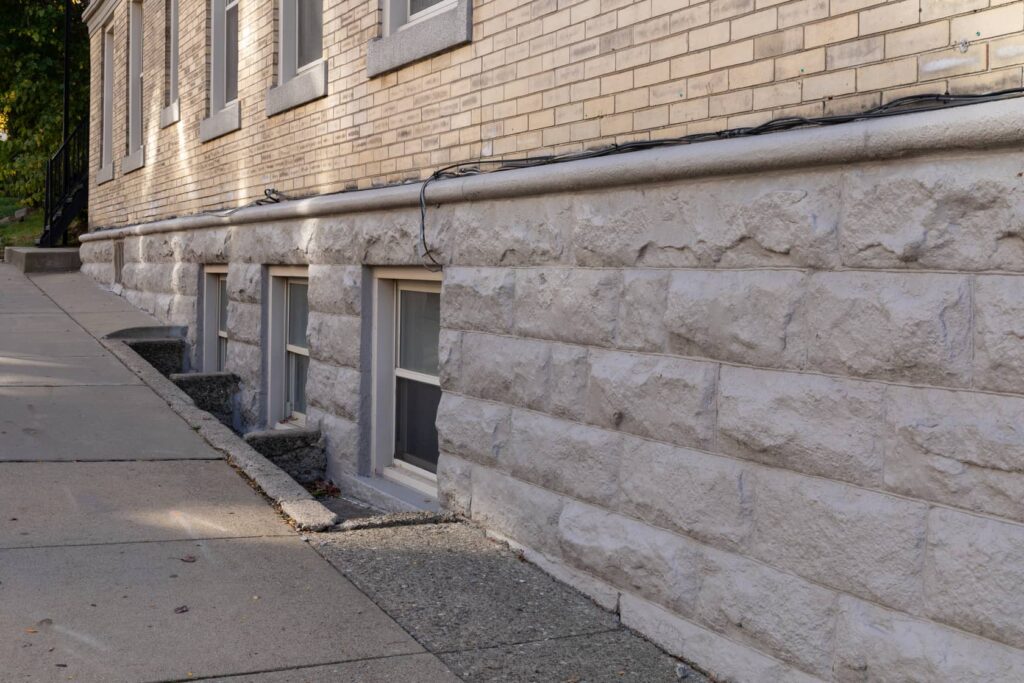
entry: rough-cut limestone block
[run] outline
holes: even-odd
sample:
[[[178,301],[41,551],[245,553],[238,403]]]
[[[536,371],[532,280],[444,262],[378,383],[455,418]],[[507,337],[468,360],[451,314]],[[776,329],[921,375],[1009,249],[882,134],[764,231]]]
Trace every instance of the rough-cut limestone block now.
[[[311,359],[309,365],[306,388],[306,395],[308,402],[319,407],[326,412],[354,421],[358,419],[360,396],[361,373],[353,368],[337,366]]]
[[[80,270],[97,282],[105,285],[109,285],[113,284],[114,276],[113,266],[111,263],[97,262],[83,262]]]
[[[133,238],[125,238],[125,256],[126,262],[137,260],[150,263],[173,262],[174,258],[173,233],[157,233]],[[128,259],[130,251],[134,258]]]
[[[803,297],[806,275],[796,271],[676,271],[671,274],[664,325],[668,333],[668,350],[675,354],[775,367],[798,366],[802,358],[801,337],[793,328],[794,314]]]
[[[348,419],[324,412],[312,406],[308,408],[307,417],[310,426],[319,428],[322,433],[326,443],[327,463],[327,478],[336,477],[340,475],[355,475],[358,467],[359,437],[360,430],[358,424]]]
[[[229,340],[227,348],[227,358],[225,371],[234,373],[242,380],[239,395],[239,406],[240,414],[244,427],[249,428],[262,424],[264,419],[261,396],[263,388],[261,372],[262,352],[258,346],[247,344],[242,342]]]
[[[544,411],[548,399],[547,380],[550,361],[550,343],[540,341],[475,333],[463,333],[461,348],[461,370],[451,386],[457,391],[479,397]]]
[[[740,548],[747,538],[753,523],[753,489],[749,467],[732,459],[718,457],[687,449],[640,439],[628,438],[625,443],[620,472],[619,494],[615,506],[618,510],[656,526],[680,531],[708,543],[729,548]]]
[[[122,239],[122,250],[125,263],[138,262],[145,260],[143,257],[143,243],[147,238],[139,236],[127,236]]]
[[[161,324],[170,324],[171,312],[174,296],[168,293],[145,291],[126,287],[124,291],[124,298],[134,306],[153,315]]]
[[[909,388],[893,386],[887,390],[886,420],[891,437],[885,461],[885,485],[892,490],[916,498],[930,500],[1024,521],[1024,421],[1024,399],[981,393]]]
[[[1024,290],[1024,276],[980,276],[976,278],[975,297],[975,354],[974,367],[975,387],[1018,393],[1024,393]],[[1024,257],[1020,264],[1024,270]]]
[[[231,264],[228,271],[226,284],[229,298],[234,301],[244,303],[260,303],[262,296],[262,273],[263,267],[259,264],[248,264],[235,262]]]
[[[586,421],[602,426],[685,446],[710,448],[714,437],[716,364],[658,356],[594,350],[590,355],[591,375],[586,395]]]
[[[562,554],[568,563],[593,575],[621,589],[667,606],[674,611],[685,614],[694,614],[701,585],[704,556],[701,545],[671,533],[597,507],[574,501],[568,501],[558,520],[556,529],[560,537]]]
[[[316,218],[315,229],[311,232],[306,248],[310,264],[356,264],[367,262],[360,260],[358,254],[361,235],[357,232],[355,217],[351,213],[335,216],[325,216]]]
[[[838,206],[838,174],[817,172],[770,176],[753,176],[650,187],[577,194],[574,206],[573,246],[576,260],[580,265],[603,266],[708,267],[787,266],[831,267],[838,261],[835,236]]]
[[[933,623],[917,619],[845,596],[840,601],[840,612],[837,628],[834,680],[840,683],[903,683],[909,681],[984,681],[988,683],[1011,683],[1024,680],[1024,652]]]
[[[786,569],[827,586],[902,609],[919,608],[921,599],[921,570],[925,548],[926,505],[842,484],[779,470],[759,469],[755,476],[755,526],[749,546],[750,554],[775,567]]]
[[[831,272],[811,276],[799,327],[806,336],[807,368],[823,372],[895,381],[899,380],[957,386],[968,385],[971,373],[970,290],[967,277],[946,274]]]
[[[125,263],[122,272],[122,284],[129,289],[136,289],[144,292],[161,293],[172,293],[176,292],[174,278],[175,263],[155,263],[145,262],[143,263]]]
[[[846,266],[881,268],[918,267],[951,270],[1024,270],[1024,189],[1018,176],[1020,166],[1018,154],[988,155],[957,159],[956,163],[942,164],[931,159],[865,167],[845,173],[843,185],[843,214],[840,233],[843,262]]]
[[[488,529],[504,535],[551,557],[559,557],[558,525],[565,498],[549,491],[525,483],[490,468],[475,466],[472,473],[472,489],[471,516],[474,521]]]
[[[625,350],[648,351],[664,351],[666,341],[665,316],[668,292],[669,273],[662,270],[626,270],[623,274],[623,295],[615,346]]]
[[[584,400],[590,371],[588,350],[582,347],[560,344],[552,344],[550,348],[549,374],[548,376],[546,412],[556,416],[579,421],[584,420],[586,406]]]
[[[503,452],[508,444],[511,426],[512,407],[444,392],[437,410],[436,424],[441,450],[472,461],[493,466],[501,466]]]
[[[198,298],[195,296],[183,295],[172,295],[171,305],[169,311],[169,321],[173,324],[187,327],[187,332],[186,339],[191,343],[195,343],[196,339],[196,332],[198,328],[196,317],[198,309]]]
[[[516,271],[515,288],[515,329],[518,334],[552,340],[601,346],[610,346],[615,338],[622,285],[622,271],[566,268],[522,269]]]
[[[884,444],[884,385],[819,376],[722,366],[718,402],[718,450],[727,454],[806,473],[872,486],[880,485],[882,480]]]
[[[550,265],[565,261],[568,254],[568,227],[572,222],[572,197],[568,195],[546,195],[528,199],[496,200],[428,208],[427,217],[427,244],[439,246],[443,254],[451,254],[451,262],[463,264],[502,266]],[[411,222],[418,228],[419,216],[417,211]]]
[[[361,305],[363,269],[359,266],[310,265],[308,271],[308,302],[310,310],[326,313],[356,316],[360,315]]]
[[[442,509],[467,517],[470,513],[472,497],[472,477],[473,465],[469,462],[442,450],[439,455],[437,472],[438,482],[438,499]]]
[[[199,293],[199,287],[201,272],[201,265],[187,262],[179,262],[174,264],[171,277],[172,281],[172,291],[180,295],[197,296]]]
[[[229,228],[206,228],[177,232],[172,234],[171,244],[175,260],[199,264],[225,264],[229,262],[231,232]]]
[[[514,410],[512,417],[509,445],[502,455],[505,462],[502,467],[517,477],[548,489],[600,504],[606,504],[614,498],[617,489],[618,473],[623,447],[623,437],[618,434],[524,410]]]
[[[735,681],[739,683],[771,682],[776,683],[820,683],[821,679],[813,677],[766,655],[760,651],[747,647],[687,620],[652,602],[624,593],[619,600],[620,617],[624,625],[638,631],[669,652],[688,661],[699,662],[700,666],[721,681]]]
[[[261,333],[262,311],[260,304],[244,303],[229,300],[227,308],[228,319],[227,323],[230,340],[236,340],[255,345],[261,345]]]
[[[316,219],[298,219],[274,223],[257,223],[236,225],[231,227],[231,260],[250,264],[299,265],[308,263],[307,247],[316,229]]]
[[[448,330],[442,328],[439,333],[439,346],[438,350],[439,368],[439,381],[442,389],[454,389],[457,385],[461,375],[461,361],[462,333]]]
[[[105,239],[86,242],[82,243],[79,252],[80,258],[83,264],[90,263],[112,263],[114,250],[114,241]]]
[[[965,630],[1018,647],[1024,647],[1024,557],[1024,526],[937,507],[929,513],[928,548],[925,576],[926,609],[928,616]]]
[[[499,333],[509,333],[513,326],[513,301],[515,278],[515,271],[507,268],[474,268],[452,267],[444,271],[441,317],[441,326],[449,328]]]
[[[365,263],[377,265],[401,265],[420,266],[430,262],[420,257],[419,246],[419,227],[420,219],[418,209],[395,209],[351,216],[354,237],[352,246],[355,252],[352,258],[343,261],[339,252],[332,259],[320,262]],[[428,225],[427,232],[428,246],[439,249],[440,244],[437,238],[435,212],[428,209]],[[443,254],[438,253],[435,257],[442,263],[448,263]]]
[[[355,368],[359,368],[360,356],[360,331],[361,321],[359,317],[325,314],[310,310],[307,328],[307,338],[311,357],[328,363]]]

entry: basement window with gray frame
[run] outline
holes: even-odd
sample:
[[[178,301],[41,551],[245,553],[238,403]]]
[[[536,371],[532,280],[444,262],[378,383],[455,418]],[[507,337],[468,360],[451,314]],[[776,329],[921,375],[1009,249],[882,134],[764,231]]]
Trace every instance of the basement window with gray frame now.
[[[270,268],[270,297],[268,313],[269,325],[269,335],[267,349],[268,384],[267,389],[267,425],[273,427],[305,426],[307,408],[306,389],[309,361],[309,347],[307,334],[308,320],[308,273],[306,267],[275,266]]]
[[[240,129],[241,125],[241,108],[238,100],[239,74],[239,22],[240,0],[210,0],[211,13],[210,58],[210,88],[208,100],[208,116],[200,122],[200,140],[206,142]]]
[[[279,33],[277,37],[278,61],[277,83],[269,90],[266,103],[267,116],[272,116],[311,101],[324,97],[327,93],[327,63],[323,55],[323,0],[280,0]]]
[[[472,42],[472,0],[382,0],[382,15],[381,36],[369,43],[367,53],[367,75],[373,76],[388,72],[455,47]]]

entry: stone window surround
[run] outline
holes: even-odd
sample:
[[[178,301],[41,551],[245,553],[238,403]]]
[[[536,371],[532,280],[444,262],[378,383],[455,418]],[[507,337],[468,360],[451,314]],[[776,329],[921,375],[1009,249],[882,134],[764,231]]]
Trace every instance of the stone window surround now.
[[[228,266],[224,264],[209,264],[204,266],[203,271],[201,314],[198,319],[201,325],[200,336],[202,340],[201,350],[202,356],[200,360],[204,372],[215,372],[220,371],[217,366],[219,335],[219,278],[228,274]]]
[[[266,408],[265,423],[267,429],[284,428],[305,428],[307,416],[295,414],[291,416],[285,414],[285,405],[286,377],[284,365],[287,329],[286,306],[287,289],[286,284],[289,280],[309,280],[308,266],[270,266],[265,269],[268,296],[262,312],[263,346],[266,350],[265,361],[265,371]],[[288,419],[294,416],[299,419]]]
[[[178,76],[179,64],[179,0],[166,0],[165,7],[165,39],[168,43],[165,47],[166,71],[167,76],[165,101],[166,105],[161,109],[160,120],[160,128],[165,128],[180,120],[179,80]]]
[[[277,43],[278,51],[278,83],[269,89],[266,101],[266,114],[270,117],[327,95],[327,61],[323,58],[296,68],[296,56],[298,52],[297,0],[280,0],[279,5],[279,15]]]
[[[472,41],[472,0],[455,0],[451,7],[418,21],[405,24],[406,0],[381,0],[383,9],[382,36],[368,43],[366,60],[368,77],[373,77]]]
[[[241,110],[238,98],[226,102],[226,78],[225,71],[222,67],[226,59],[226,16],[225,5],[231,0],[212,0],[210,6],[212,11],[210,37],[210,69],[209,115],[201,121],[199,133],[201,142],[209,142],[241,128]]]

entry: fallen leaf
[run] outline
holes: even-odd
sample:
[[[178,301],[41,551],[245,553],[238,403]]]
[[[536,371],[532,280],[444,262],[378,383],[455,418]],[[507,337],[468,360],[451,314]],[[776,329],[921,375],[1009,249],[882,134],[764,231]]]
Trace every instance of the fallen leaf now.
[[[187,563],[192,563],[196,562],[196,557],[191,555],[187,555],[180,558],[180,561]]]
[[[177,607],[174,610],[175,613],[180,614],[188,612],[189,610],[188,606],[184,605]]]
[[[28,628],[24,629],[25,633],[30,634],[34,634],[38,633],[38,630],[34,628]]]

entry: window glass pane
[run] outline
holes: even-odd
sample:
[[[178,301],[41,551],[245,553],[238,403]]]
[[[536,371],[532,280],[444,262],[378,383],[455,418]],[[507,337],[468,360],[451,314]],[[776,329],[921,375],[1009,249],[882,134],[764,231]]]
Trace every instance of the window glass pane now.
[[[438,460],[438,436],[435,426],[437,409],[441,396],[441,391],[439,387],[398,377],[396,387],[396,441],[394,457],[410,464],[436,473]]]
[[[287,344],[304,348],[308,347],[306,330],[308,319],[308,301],[307,296],[308,288],[306,284],[296,283],[288,283],[288,301]]]
[[[227,319],[228,301],[226,281],[225,277],[218,278],[218,301],[219,311],[218,320],[219,330],[223,331],[227,331]]]
[[[222,337],[218,337],[217,356],[217,371],[222,371],[226,368],[227,352],[227,346],[228,342],[227,338]]]
[[[412,16],[442,2],[444,0],[409,0],[409,15]]]
[[[400,290],[399,367],[434,376],[438,376],[438,350],[440,307],[440,293]]]
[[[322,54],[322,0],[297,0],[297,22],[298,26],[297,67],[300,68],[321,58]]]
[[[230,102],[237,99],[238,93],[238,9],[237,4],[226,10],[225,78],[225,102]]]
[[[306,414],[306,382],[309,361],[308,357],[297,354],[288,353],[288,400],[292,412]]]

